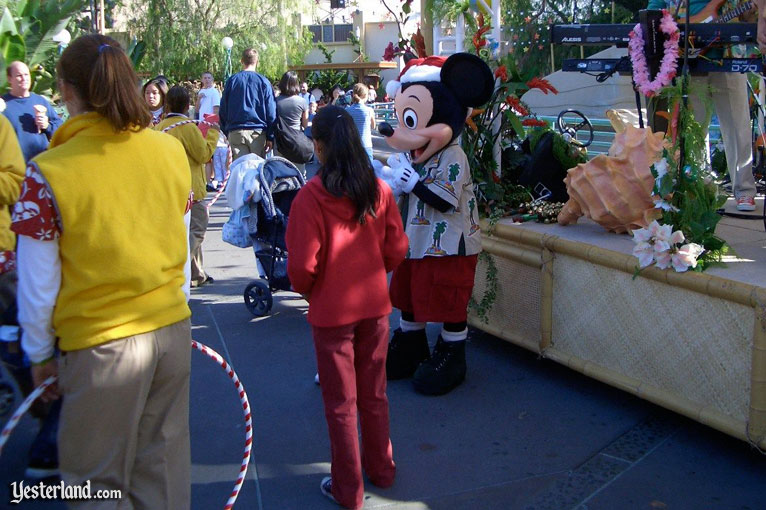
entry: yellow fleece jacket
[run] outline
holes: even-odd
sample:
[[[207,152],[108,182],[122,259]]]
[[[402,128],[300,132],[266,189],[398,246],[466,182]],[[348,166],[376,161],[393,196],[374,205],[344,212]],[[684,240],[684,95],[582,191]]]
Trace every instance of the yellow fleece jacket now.
[[[190,313],[182,287],[185,280],[184,267],[188,251],[188,240],[184,218],[191,182],[188,164],[182,145],[173,138],[149,129],[115,133],[109,121],[96,113],[85,113],[71,118],[55,132],[48,150],[32,159],[50,186],[62,226],[59,244],[61,267],[61,285],[53,315],[53,325],[60,349],[66,351],[82,349],[119,339],[153,331],[188,318]]]
[[[0,250],[15,250],[15,235],[10,229],[11,223],[9,209],[19,198],[21,184],[25,174],[25,162],[14,130],[11,124],[4,115],[0,115]]]
[[[219,131],[211,128],[207,131],[207,136],[203,137],[199,128],[193,122],[180,126],[171,128],[166,132],[180,141],[186,152],[191,173],[192,183],[192,189],[195,201],[205,200],[207,180],[205,169],[205,165],[212,157],[218,141]],[[179,122],[188,121],[188,117],[181,115],[173,115],[162,120],[154,129],[160,131]]]

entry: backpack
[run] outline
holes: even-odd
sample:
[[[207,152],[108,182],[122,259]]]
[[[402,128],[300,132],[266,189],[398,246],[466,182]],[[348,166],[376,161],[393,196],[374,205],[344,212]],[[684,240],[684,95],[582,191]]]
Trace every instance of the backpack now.
[[[282,118],[277,115],[276,131],[275,136],[278,152],[291,162],[298,164],[306,163],[312,158],[314,151],[312,140],[307,137],[302,130],[296,129],[286,126]]]

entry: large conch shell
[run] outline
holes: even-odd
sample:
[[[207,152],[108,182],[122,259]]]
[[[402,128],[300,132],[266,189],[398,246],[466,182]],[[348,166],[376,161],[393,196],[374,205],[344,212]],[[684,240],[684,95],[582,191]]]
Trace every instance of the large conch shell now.
[[[654,181],[650,168],[662,155],[664,133],[652,133],[649,128],[641,129],[625,124],[617,134],[607,155],[600,155],[569,170],[564,180],[570,198],[558,216],[558,224],[565,225],[576,223],[580,216],[586,216],[610,231],[620,233],[648,225],[659,214],[651,197]]]

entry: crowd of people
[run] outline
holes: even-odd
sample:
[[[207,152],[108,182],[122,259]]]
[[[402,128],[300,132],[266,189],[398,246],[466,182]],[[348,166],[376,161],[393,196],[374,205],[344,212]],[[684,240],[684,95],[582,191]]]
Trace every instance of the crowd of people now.
[[[140,83],[128,57],[115,40],[94,33],[74,40],[62,53],[56,68],[58,90],[69,118],[64,122],[47,99],[32,92],[30,71],[23,62],[13,62],[6,68],[10,90],[0,103],[0,243],[0,318],[3,325],[18,325],[17,336],[0,340],[0,357],[25,395],[52,376],[58,377],[32,409],[42,426],[30,449],[27,478],[42,479],[57,475],[70,486],[90,482],[92,489],[120,489],[133,508],[190,508],[189,398],[191,289],[214,282],[203,266],[202,245],[208,225],[207,193],[221,188],[229,161],[248,155],[283,157],[289,148],[274,144],[279,122],[309,135],[320,173],[298,196],[288,242],[297,261],[331,239],[317,237],[316,222],[327,222],[326,229],[345,238],[350,224],[354,233],[346,240],[358,255],[352,265],[339,261],[320,269],[325,272],[354,269],[361,275],[376,275],[374,311],[358,309],[353,316],[328,316],[315,323],[330,303],[349,295],[344,283],[308,284],[316,275],[305,257],[302,275],[291,270],[291,282],[308,298],[331,437],[335,483],[323,479],[322,492],[347,506],[361,498],[361,464],[355,418],[349,418],[357,376],[362,383],[364,467],[375,485],[391,486],[395,471],[388,432],[385,365],[390,307],[385,275],[405,257],[407,241],[391,190],[376,178],[372,164],[371,131],[375,126],[367,85],[356,84],[348,109],[339,100],[319,102],[293,72],[284,73],[276,95],[269,81],[257,72],[258,52],[249,48],[242,53],[242,70],[228,79],[221,94],[207,71],[197,96],[161,75]],[[331,352],[340,345],[357,351],[364,365],[338,365]]]
[[[417,113],[405,127],[380,126],[390,145],[414,155],[413,161],[400,161],[393,180],[378,179],[372,153],[375,89],[359,82],[347,95],[339,86],[318,99],[293,71],[283,74],[276,93],[271,82],[258,72],[258,51],[246,48],[241,57],[242,70],[227,79],[220,94],[211,73],[204,73],[197,97],[160,75],[141,84],[128,56],[115,40],[95,33],[79,37],[62,52],[56,67],[57,88],[69,116],[65,123],[46,99],[32,92],[29,68],[20,61],[7,65],[9,91],[0,102],[0,299],[2,325],[18,325],[21,335],[0,337],[0,357],[24,394],[56,375],[32,413],[42,424],[30,449],[27,478],[45,478],[58,473],[66,484],[121,490],[123,502],[99,502],[99,508],[190,508],[189,390],[191,341],[190,290],[215,281],[204,268],[202,247],[208,224],[207,193],[221,188],[231,157],[295,157],[278,130],[306,133],[319,171],[295,196],[286,232],[287,270],[292,287],[306,298],[331,446],[331,472],[320,484],[321,493],[346,508],[362,508],[365,473],[374,486],[390,487],[397,473],[389,432],[386,380],[412,376],[417,391],[435,396],[452,390],[465,378],[466,309],[481,243],[469,166],[457,140],[469,109],[487,102],[495,81],[488,67],[474,55],[459,54],[447,65],[441,56],[408,63],[391,90],[398,106]],[[741,209],[750,207],[753,193],[732,160],[734,189]],[[444,323],[434,351],[430,354],[425,332],[426,320]],[[400,325],[390,342],[389,319],[393,304],[402,311]],[[95,502],[77,501],[70,506],[90,509]],[[462,76],[473,76],[472,87],[463,87]]]

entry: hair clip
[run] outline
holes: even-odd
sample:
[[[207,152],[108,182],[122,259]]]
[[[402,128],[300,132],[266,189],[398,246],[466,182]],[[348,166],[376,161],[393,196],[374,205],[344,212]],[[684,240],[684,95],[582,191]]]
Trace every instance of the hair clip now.
[[[105,43],[104,43],[100,45],[98,49],[99,54],[101,54],[104,50],[104,49],[112,47],[109,44]]]

